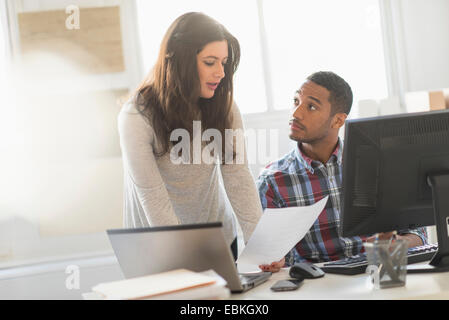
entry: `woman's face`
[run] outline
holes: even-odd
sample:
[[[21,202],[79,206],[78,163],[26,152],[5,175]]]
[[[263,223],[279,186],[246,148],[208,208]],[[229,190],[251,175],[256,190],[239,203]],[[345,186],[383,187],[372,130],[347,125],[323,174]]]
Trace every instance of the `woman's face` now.
[[[197,60],[198,72],[201,88],[200,97],[202,98],[209,99],[213,97],[218,86],[221,80],[225,77],[224,66],[227,62],[228,58],[228,49],[227,40],[221,41],[209,42],[197,55]]]

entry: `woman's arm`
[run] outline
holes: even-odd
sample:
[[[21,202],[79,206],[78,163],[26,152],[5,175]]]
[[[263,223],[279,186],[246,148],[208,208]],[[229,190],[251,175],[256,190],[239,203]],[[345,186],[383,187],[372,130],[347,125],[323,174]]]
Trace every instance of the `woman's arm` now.
[[[153,150],[153,145],[155,138],[154,132],[152,128],[138,112],[132,104],[128,104],[123,107],[118,118],[118,123],[120,139],[125,175],[128,174],[138,199],[129,187],[125,192],[128,201],[139,201],[140,205],[143,209],[149,226],[174,225],[180,223],[175,213],[168,194],[157,165]]]
[[[240,112],[235,102],[232,109],[233,117],[233,130],[240,129],[236,134],[241,136],[235,140],[239,140],[244,143],[240,148],[234,145],[232,150],[227,140],[226,154],[230,150],[236,151],[236,157],[233,164],[226,164],[221,166],[221,170],[224,184],[228,197],[242,229],[244,237],[245,243],[248,241],[258,222],[262,214],[262,208],[254,180],[249,170],[248,165],[243,133],[243,124]],[[236,164],[236,160],[242,161]]]

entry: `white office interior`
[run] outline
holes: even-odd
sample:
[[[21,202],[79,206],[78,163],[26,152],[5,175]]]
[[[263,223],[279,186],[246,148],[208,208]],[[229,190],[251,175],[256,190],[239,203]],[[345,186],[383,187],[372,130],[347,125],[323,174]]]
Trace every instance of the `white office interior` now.
[[[140,84],[154,63],[163,33],[177,16],[187,11],[202,11],[223,23],[241,41],[242,59],[235,78],[235,99],[242,113],[245,129],[253,131],[258,143],[266,147],[255,151],[249,167],[255,179],[264,166],[288,152],[294,145],[288,137],[288,124],[294,93],[310,73],[322,70],[334,71],[348,81],[354,91],[354,105],[348,119],[449,108],[449,2],[445,0],[317,0],[229,0],[223,3],[200,0],[183,1],[119,0],[0,0],[0,151],[0,299],[79,299],[96,284],[121,278],[121,272],[105,232],[123,226],[123,169],[117,129],[117,117],[123,97]],[[79,283],[70,282],[75,271],[79,276]],[[436,241],[433,229],[429,228],[430,241]]]

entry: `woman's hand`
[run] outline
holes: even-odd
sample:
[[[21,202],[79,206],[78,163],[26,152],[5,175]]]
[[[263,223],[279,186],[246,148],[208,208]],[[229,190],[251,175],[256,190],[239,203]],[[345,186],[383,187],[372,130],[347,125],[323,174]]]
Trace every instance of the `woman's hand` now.
[[[263,271],[268,272],[272,272],[274,273],[279,271],[285,264],[285,258],[282,258],[280,261],[271,263],[270,265],[260,265],[259,268]]]

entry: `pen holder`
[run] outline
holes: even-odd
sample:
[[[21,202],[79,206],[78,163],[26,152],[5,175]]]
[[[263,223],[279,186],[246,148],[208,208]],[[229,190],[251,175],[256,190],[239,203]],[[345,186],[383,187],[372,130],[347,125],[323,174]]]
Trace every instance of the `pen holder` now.
[[[366,271],[370,276],[374,286],[377,289],[388,288],[402,286],[406,285],[407,263],[407,254],[408,246],[406,241],[402,240],[398,240],[394,241],[382,241],[368,242],[364,244],[366,252],[368,265]]]

